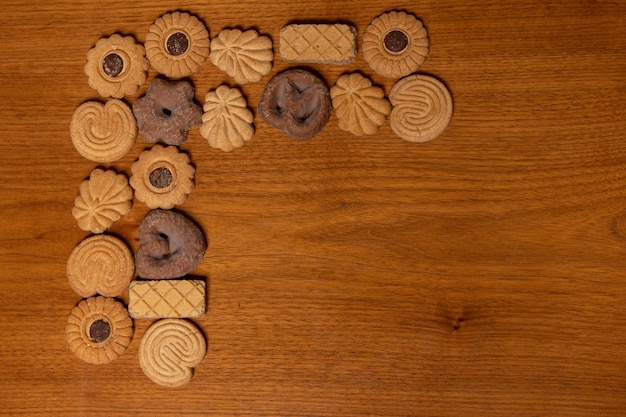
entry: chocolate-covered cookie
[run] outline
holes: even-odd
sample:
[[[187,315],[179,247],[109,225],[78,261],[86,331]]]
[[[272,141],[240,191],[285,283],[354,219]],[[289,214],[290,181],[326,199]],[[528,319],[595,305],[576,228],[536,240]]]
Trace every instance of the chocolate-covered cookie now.
[[[258,108],[259,115],[269,125],[282,131],[295,139],[308,140],[312,138],[322,131],[329,119],[331,112],[331,102],[329,90],[322,79],[308,71],[300,69],[289,69],[274,76],[267,84],[262,94]]]

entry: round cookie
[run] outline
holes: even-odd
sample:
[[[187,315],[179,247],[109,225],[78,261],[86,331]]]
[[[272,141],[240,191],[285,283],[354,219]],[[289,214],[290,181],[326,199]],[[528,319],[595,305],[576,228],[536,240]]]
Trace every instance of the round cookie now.
[[[332,109],[329,91],[324,82],[319,77],[308,71],[296,68],[283,71],[272,78],[265,87],[258,106],[259,115],[269,125],[282,131],[293,138],[300,140],[309,140],[322,131],[329,119]]]
[[[185,202],[189,193],[193,192],[195,169],[186,153],[180,152],[176,146],[164,147],[158,144],[149,150],[143,151],[131,167],[132,175],[130,179],[130,184],[134,189],[137,200],[142,201],[150,208],[157,208],[170,209]]]
[[[111,298],[99,296],[85,299],[72,309],[68,318],[65,330],[67,342],[71,351],[84,361],[93,364],[105,364],[119,357],[131,342],[133,333],[133,322],[123,304]]]
[[[165,14],[156,20],[150,27],[147,34],[145,43],[146,55],[151,64],[159,73],[172,78],[180,78],[188,76],[196,72],[206,61],[209,55],[210,41],[206,26],[196,17],[187,13],[177,11]]]
[[[244,84],[258,81],[271,71],[273,58],[272,42],[270,38],[266,36],[261,36],[254,30],[247,30],[244,32],[238,29],[224,29],[211,42],[210,61],[217,67],[232,77],[237,84]]]
[[[79,195],[75,198],[72,214],[77,221],[79,227],[83,230],[97,234],[105,231],[116,221],[131,210],[132,206],[133,189],[129,186],[127,177],[112,170],[98,169],[93,170],[88,180],[84,180],[79,187]]]
[[[162,319],[150,326],[142,338],[139,349],[139,363],[145,375],[157,384],[170,387],[176,387],[181,386],[189,382],[193,376],[193,368],[200,364],[206,354],[206,341],[201,331],[189,320],[175,319]]]
[[[146,80],[149,63],[145,56],[145,48],[140,44],[136,43],[134,38],[130,36],[121,37],[118,33],[106,38],[101,38],[87,54],[87,62],[84,68],[90,86],[96,90],[101,96],[119,98],[134,94]]]
[[[75,148],[85,158],[95,162],[104,163],[114,162],[126,155],[135,142],[137,131],[136,122],[131,109],[121,100],[113,99],[103,103],[95,101],[88,101],[80,105],[73,114],[70,126],[70,135]]]
[[[98,294],[109,297],[119,296],[127,289],[134,274],[134,258],[132,253],[125,243],[114,236],[102,234],[89,237],[78,244],[71,253],[67,263],[67,275],[70,285],[80,297],[88,297]]]
[[[414,16],[405,12],[392,11],[382,14],[373,20],[364,33],[362,49],[365,60],[376,73],[389,78],[399,78],[410,74],[418,70],[425,60],[428,54],[429,42],[426,30],[421,22]]]
[[[392,106],[390,117],[390,124],[392,129],[399,137],[412,142],[426,142],[436,138],[446,129],[452,117],[453,111],[453,102],[451,94],[443,83],[432,77],[418,74],[406,77],[397,82],[390,92],[389,96]]]

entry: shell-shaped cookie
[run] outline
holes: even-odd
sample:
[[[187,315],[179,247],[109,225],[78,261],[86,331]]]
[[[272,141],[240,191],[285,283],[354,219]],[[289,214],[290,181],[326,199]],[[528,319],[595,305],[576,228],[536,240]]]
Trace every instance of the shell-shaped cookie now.
[[[210,146],[228,152],[236,148],[243,146],[254,135],[253,115],[250,109],[248,109],[246,101],[239,89],[222,85],[215,90],[210,92],[205,96],[204,113],[202,119],[203,123],[200,128],[201,135],[206,138]]]
[[[211,51],[209,57],[211,62],[234,79],[236,83],[242,84],[259,81],[264,76],[270,72],[272,68],[273,57],[272,42],[270,38],[266,36],[261,36],[254,30],[247,30],[244,32],[238,29],[224,29],[211,42]]]
[[[385,97],[384,90],[379,87],[373,86],[369,79],[358,73],[352,73],[340,76],[330,91],[333,106],[336,112],[340,129],[348,131],[357,136],[376,134],[385,121],[391,110],[391,105]]]
[[[97,234],[105,231],[116,221],[131,210],[132,204],[133,191],[129,185],[127,177],[112,170],[94,169],[91,174],[89,179],[82,182],[79,187],[79,193],[74,202],[72,213],[81,229]]]

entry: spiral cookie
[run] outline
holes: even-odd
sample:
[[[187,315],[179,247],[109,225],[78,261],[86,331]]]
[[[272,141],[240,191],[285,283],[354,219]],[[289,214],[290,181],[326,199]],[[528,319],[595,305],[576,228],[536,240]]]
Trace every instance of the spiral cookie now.
[[[189,193],[194,189],[194,177],[195,169],[186,153],[180,152],[176,146],[165,147],[157,144],[151,149],[142,152],[137,160],[131,167],[132,175],[130,179],[130,185],[134,188],[137,200],[142,201],[150,208],[161,208],[168,209],[185,202]]]
[[[98,294],[110,297],[119,296],[126,290],[134,274],[134,258],[129,248],[119,239],[110,235],[96,235],[87,238],[78,244],[70,255],[67,264],[67,274],[70,285],[80,297],[88,297]]]
[[[261,36],[254,30],[247,30],[244,32],[238,29],[224,29],[211,42],[210,60],[213,64],[233,78],[237,84],[244,84],[258,81],[271,71],[273,58],[272,42],[270,38],[266,36]]]
[[[131,211],[133,192],[129,185],[127,177],[112,170],[94,169],[91,174],[89,179],[82,182],[79,187],[79,195],[75,198],[72,213],[81,229],[95,233],[101,233],[108,228],[123,215]]]
[[[429,43],[426,30],[421,22],[414,16],[405,12],[392,11],[379,16],[372,21],[364,33],[362,46],[364,58],[372,69],[379,74],[391,78],[399,78],[410,74],[418,70],[425,60],[428,54]]]
[[[144,373],[154,382],[160,385],[172,387],[177,387],[188,383],[193,375],[193,368],[201,363],[206,353],[206,342],[202,333],[192,322],[182,319],[163,319],[150,326],[142,338],[139,350],[139,363]]]
[[[390,117],[390,122],[392,129],[399,137],[412,142],[425,142],[436,138],[443,132],[450,122],[453,112],[453,101],[450,93],[443,83],[432,77],[421,75],[413,75],[402,79],[396,83],[390,92],[389,96],[392,106]]]
[[[343,74],[331,89],[330,93],[338,120],[340,129],[348,131],[357,136],[376,134],[386,119],[391,109],[391,105],[385,97],[383,89],[372,85],[369,79],[358,73]]]
[[[146,80],[149,63],[145,56],[145,51],[142,45],[136,43],[134,38],[130,36],[121,37],[118,33],[109,37],[100,39],[87,55],[87,62],[84,68],[90,86],[96,90],[101,96],[118,98],[134,94]]]
[[[106,163],[114,162],[123,157],[132,147],[135,141],[137,134],[136,122],[131,109],[122,100],[112,99],[103,104],[95,101],[85,102],[76,109],[71,120],[70,131],[72,142],[78,152],[85,158],[95,162]]]
[[[179,12],[165,14],[156,20],[147,33],[145,43],[146,55],[151,64],[159,73],[172,78],[180,78],[188,76],[197,71],[206,61],[209,55],[210,41],[206,26],[197,18],[187,13]]]
[[[99,296],[85,299],[72,309],[68,318],[66,328],[66,340],[71,351],[75,353],[78,357],[86,362],[94,364],[105,364],[119,357],[130,344],[133,333],[133,323],[124,305],[111,298]]]
[[[239,89],[221,85],[215,91],[211,91],[205,96],[204,113],[202,117],[203,124],[200,128],[200,133],[208,142],[211,147],[220,149],[224,151],[229,152],[244,145],[247,141],[251,139],[254,133],[254,127],[252,123],[254,118],[252,111],[248,109],[246,101]]]

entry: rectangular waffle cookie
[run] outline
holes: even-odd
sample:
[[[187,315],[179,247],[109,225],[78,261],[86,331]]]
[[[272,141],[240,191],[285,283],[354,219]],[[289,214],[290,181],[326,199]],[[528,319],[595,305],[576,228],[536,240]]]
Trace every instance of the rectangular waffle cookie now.
[[[354,27],[344,24],[293,24],[285,26],[281,31],[279,51],[282,58],[287,61],[326,64],[349,64],[355,59],[357,52],[357,32]]]
[[[157,319],[162,318],[196,318],[204,315],[206,308],[206,283],[200,280],[181,279],[183,280],[162,280],[132,281],[129,287],[129,299],[128,308],[131,318]]]

